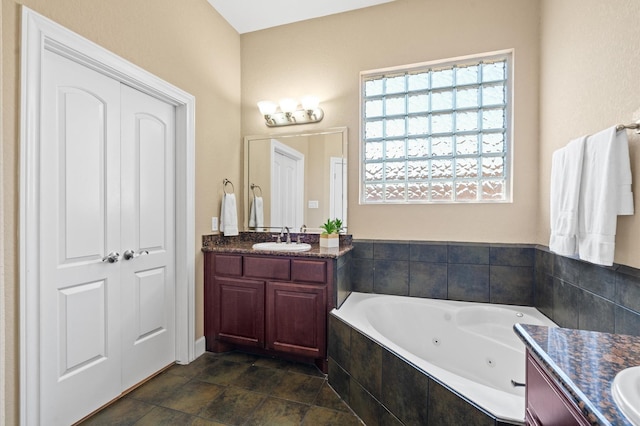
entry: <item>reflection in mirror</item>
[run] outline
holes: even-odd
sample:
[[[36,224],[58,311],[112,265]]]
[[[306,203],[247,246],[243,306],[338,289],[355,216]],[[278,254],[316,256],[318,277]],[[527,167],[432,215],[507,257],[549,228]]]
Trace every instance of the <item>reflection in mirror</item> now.
[[[340,218],[347,228],[347,128],[334,128],[325,130],[303,133],[254,136],[245,137],[244,155],[245,159],[244,182],[244,225],[246,230],[255,231],[273,231],[287,225],[292,232],[320,232],[320,226],[329,218]]]

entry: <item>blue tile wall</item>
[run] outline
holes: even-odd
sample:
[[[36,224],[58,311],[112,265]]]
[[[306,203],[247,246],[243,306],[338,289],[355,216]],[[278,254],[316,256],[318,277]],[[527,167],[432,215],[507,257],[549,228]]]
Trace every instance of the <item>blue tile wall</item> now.
[[[353,240],[351,280],[353,291],[431,298],[524,305],[533,305],[534,298],[533,285],[535,253],[535,247],[531,245],[486,244],[466,243],[443,243],[412,241]]]
[[[640,335],[640,270],[622,265],[603,267],[578,260],[556,255],[543,246],[520,244],[506,244],[373,240],[354,240],[350,263],[349,289],[344,289],[343,294],[353,291],[442,299],[534,306],[561,326],[580,329],[625,334]]]
[[[562,327],[621,334],[640,335],[640,270],[622,265],[615,265],[611,267],[603,267],[578,260],[556,255],[543,246],[537,246],[535,254],[534,306],[544,313]]]
[[[351,282],[352,273],[351,275],[352,252],[351,251],[339,257],[337,261],[337,265],[334,278],[336,284],[334,290],[334,297],[336,302],[336,306],[340,307],[350,292],[353,286]]]

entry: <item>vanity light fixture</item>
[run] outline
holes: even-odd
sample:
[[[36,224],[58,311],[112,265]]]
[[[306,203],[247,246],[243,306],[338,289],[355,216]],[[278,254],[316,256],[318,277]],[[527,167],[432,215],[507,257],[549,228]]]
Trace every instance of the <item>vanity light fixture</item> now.
[[[307,124],[320,122],[324,116],[324,112],[319,106],[319,101],[317,97],[309,96],[302,98],[300,104],[292,98],[286,98],[279,101],[279,107],[276,103],[269,101],[262,101],[257,104],[261,114],[265,117],[265,122],[268,127],[272,127],[285,126],[299,124]]]

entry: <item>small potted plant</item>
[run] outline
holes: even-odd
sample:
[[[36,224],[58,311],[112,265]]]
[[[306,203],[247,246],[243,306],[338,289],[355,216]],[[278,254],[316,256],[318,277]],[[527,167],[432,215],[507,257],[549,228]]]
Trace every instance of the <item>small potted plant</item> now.
[[[324,230],[320,236],[320,247],[335,248],[339,247],[339,233],[342,227],[342,221],[337,218],[333,220],[329,219],[320,227]]]

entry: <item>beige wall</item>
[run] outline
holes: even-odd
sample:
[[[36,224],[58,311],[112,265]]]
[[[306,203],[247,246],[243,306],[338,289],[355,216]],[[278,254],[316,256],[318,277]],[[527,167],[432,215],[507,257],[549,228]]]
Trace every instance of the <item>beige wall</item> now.
[[[203,335],[201,234],[210,233],[211,215],[218,216],[223,177],[239,183],[241,179],[240,86],[240,37],[205,0],[23,0],[2,0],[2,46],[3,50],[2,101],[3,208],[5,232],[4,259],[5,264],[4,279],[6,301],[0,309],[6,316],[6,368],[2,373],[6,381],[6,410],[3,414],[7,425],[18,424],[18,307],[19,295],[17,222],[18,218],[19,136],[19,63],[21,3],[27,6],[190,93],[196,97],[196,245],[193,249],[196,254],[196,337]]]
[[[540,185],[538,242],[547,246],[549,235],[549,183],[552,152],[576,137],[596,132],[612,125],[632,122],[640,118],[632,116],[640,107],[640,96],[638,92],[640,77],[640,54],[638,47],[640,28],[636,19],[640,14],[640,3],[636,0],[609,0],[605,1],[587,0],[543,0],[542,5],[541,79],[540,106]],[[640,186],[640,152],[638,148],[640,137],[629,130],[631,164],[633,177],[634,203],[637,213],[633,216],[619,217],[618,222],[615,262],[640,268],[640,213]]]
[[[397,0],[390,3],[356,11],[242,35],[242,134],[268,133],[255,102],[265,99],[276,101],[283,97],[301,97],[307,94],[314,94],[320,97],[326,118],[319,124],[304,126],[303,130],[342,126],[349,127],[349,172],[348,176],[349,206],[349,231],[357,238],[411,239],[533,243],[536,237],[538,192],[538,85],[539,53],[539,2],[535,0]],[[511,48],[515,49],[514,155],[513,204],[367,206],[358,205],[359,107],[359,72],[366,70],[460,56]]]

